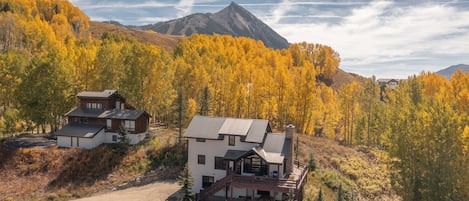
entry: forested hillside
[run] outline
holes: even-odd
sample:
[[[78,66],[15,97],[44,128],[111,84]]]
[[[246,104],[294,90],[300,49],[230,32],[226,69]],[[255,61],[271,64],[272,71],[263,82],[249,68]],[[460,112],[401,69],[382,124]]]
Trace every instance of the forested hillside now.
[[[400,82],[398,89],[386,89],[384,101],[379,101],[380,89],[373,77],[363,83],[353,82],[336,86],[334,80],[340,61],[339,54],[327,45],[303,43],[290,45],[289,49],[277,50],[266,48],[261,42],[250,39],[216,35],[212,36],[196,35],[180,39],[174,47],[170,48],[140,41],[131,36],[110,32],[103,32],[100,37],[93,37],[89,27],[89,18],[67,1],[57,0],[0,0],[0,138],[17,132],[54,130],[63,124],[63,115],[75,105],[75,94],[84,90],[116,89],[126,97],[128,102],[137,108],[147,110],[152,116],[154,121],[162,121],[173,127],[181,112],[184,128],[195,114],[268,119],[276,129],[290,123],[296,124],[299,133],[324,137],[339,141],[344,146],[362,145],[386,151],[390,155],[389,165],[393,187],[404,200],[469,200],[469,147],[469,73],[458,72],[449,80],[432,73],[423,73]]]

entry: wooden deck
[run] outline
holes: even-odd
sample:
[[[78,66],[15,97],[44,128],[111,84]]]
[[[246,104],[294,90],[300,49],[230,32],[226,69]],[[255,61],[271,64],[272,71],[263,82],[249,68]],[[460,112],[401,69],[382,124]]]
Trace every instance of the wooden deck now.
[[[232,173],[221,179],[216,182],[209,187],[202,191],[198,195],[198,200],[204,200],[211,196],[217,192],[223,189],[227,190],[231,188],[243,188],[255,190],[268,191],[278,193],[294,193],[297,200],[302,200],[303,190],[304,183],[305,183],[308,171],[307,167],[303,165],[297,165],[293,173],[287,178],[273,178],[258,176],[248,176],[236,174]],[[228,200],[230,200],[231,195],[227,195]]]

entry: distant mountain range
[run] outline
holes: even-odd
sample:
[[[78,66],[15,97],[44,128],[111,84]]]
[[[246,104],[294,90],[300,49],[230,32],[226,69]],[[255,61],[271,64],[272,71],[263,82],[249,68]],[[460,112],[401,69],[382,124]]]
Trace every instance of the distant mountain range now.
[[[444,69],[437,71],[436,73],[444,76],[448,79],[450,79],[450,78],[457,70],[461,70],[463,72],[469,72],[469,65],[461,64],[457,64],[459,65],[454,65]]]
[[[212,34],[229,35],[237,37],[242,36],[251,38],[263,41],[264,45],[267,47],[278,49],[288,48],[289,44],[288,41],[277,33],[271,28],[245,9],[236,3],[232,2],[229,6],[216,13],[199,13],[190,15],[185,17],[164,22],[160,22],[152,25],[136,26],[130,27],[133,28],[147,30],[152,30],[163,34],[176,35],[183,35],[188,36],[195,33],[204,34]]]

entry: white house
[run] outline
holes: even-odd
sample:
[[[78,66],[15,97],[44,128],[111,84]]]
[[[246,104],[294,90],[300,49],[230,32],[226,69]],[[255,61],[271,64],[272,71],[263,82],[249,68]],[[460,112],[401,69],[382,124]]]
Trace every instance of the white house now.
[[[273,197],[277,200],[282,200],[282,196],[293,191],[298,198],[302,196],[302,190],[307,171],[306,168],[294,165],[293,161],[295,127],[291,125],[287,126],[286,134],[273,133],[268,120],[228,118],[218,117],[196,116],[192,120],[184,135],[188,142],[188,162],[191,174],[194,180],[193,192],[198,194],[198,200],[202,200],[210,196],[222,196],[226,198],[255,198],[263,196]]]
[[[91,149],[103,143],[113,143],[118,142],[119,137],[118,132],[121,128],[125,129],[128,133],[127,137],[129,138],[131,144],[136,144],[145,138],[148,131],[150,115],[144,111],[135,109],[126,103],[124,98],[115,90],[105,90],[101,92],[87,91],[81,92],[77,95],[79,102],[78,106],[69,111],[66,115],[68,119],[68,124],[55,133],[58,147],[73,147]]]

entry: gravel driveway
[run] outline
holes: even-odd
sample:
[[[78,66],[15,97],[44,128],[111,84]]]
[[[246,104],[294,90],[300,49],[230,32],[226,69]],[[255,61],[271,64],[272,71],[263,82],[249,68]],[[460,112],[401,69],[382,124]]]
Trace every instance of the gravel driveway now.
[[[110,192],[95,195],[91,197],[78,199],[74,201],[166,201],[169,197],[180,196],[177,192],[180,188],[180,187],[175,180],[169,180],[167,181],[161,181],[150,184],[143,186],[128,188],[127,189]],[[177,200],[179,199],[168,199],[170,200]]]

